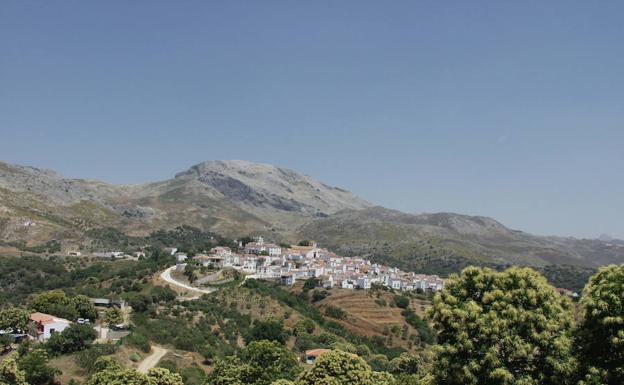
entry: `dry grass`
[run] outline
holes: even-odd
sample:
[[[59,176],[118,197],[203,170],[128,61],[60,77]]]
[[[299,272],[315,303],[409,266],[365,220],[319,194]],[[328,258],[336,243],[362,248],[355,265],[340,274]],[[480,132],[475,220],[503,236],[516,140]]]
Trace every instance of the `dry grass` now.
[[[65,385],[69,383],[72,379],[80,383],[84,381],[87,375],[86,371],[78,366],[75,360],[75,355],[64,355],[62,356],[56,357],[50,360],[50,366],[58,369],[63,373],[56,376],[56,379],[60,384]]]

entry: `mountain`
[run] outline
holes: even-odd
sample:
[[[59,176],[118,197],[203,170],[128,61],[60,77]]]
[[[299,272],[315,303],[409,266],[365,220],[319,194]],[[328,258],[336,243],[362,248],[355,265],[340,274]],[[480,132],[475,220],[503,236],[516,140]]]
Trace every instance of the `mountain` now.
[[[624,262],[624,244],[584,239],[536,236],[520,231],[510,229],[490,218],[447,213],[413,215],[380,207],[372,207],[360,210],[344,210],[326,218],[307,223],[300,228],[300,236],[313,239],[345,254],[370,255],[380,257],[395,265],[418,270],[430,268],[445,271],[454,271],[469,264],[476,263],[492,266],[514,264],[542,267],[553,264],[594,267],[606,264]]]
[[[231,161],[210,161],[196,165],[168,180],[140,185],[116,185],[95,181],[64,178],[53,171],[4,163],[0,164],[0,239],[9,240],[23,239],[33,242],[42,242],[49,238],[82,238],[85,231],[96,227],[113,226],[134,234],[146,233],[156,228],[166,228],[187,224],[227,235],[239,236],[254,232],[280,234],[292,234],[294,229],[310,220],[326,217],[340,210],[367,208],[371,204],[338,187],[331,187],[312,178],[281,167],[235,160]]]
[[[53,171],[4,163],[0,163],[0,241],[6,246],[20,246],[17,242],[24,241],[26,246],[39,245],[53,239],[61,240],[64,249],[89,244],[92,229],[114,227],[130,235],[145,235],[156,229],[171,228],[184,224],[231,237],[259,234],[278,240],[293,242],[305,238],[314,240],[344,254],[358,254],[406,268],[437,272],[450,272],[473,263],[495,266],[517,264],[543,267],[554,264],[593,268],[604,264],[624,261],[624,242],[606,238],[593,240],[558,237],[541,237],[508,228],[491,218],[442,213],[414,215],[375,206],[343,189],[331,186],[291,170],[270,165],[234,160],[230,161],[209,161],[195,165],[167,180],[140,185],[115,185],[97,181],[65,178]]]

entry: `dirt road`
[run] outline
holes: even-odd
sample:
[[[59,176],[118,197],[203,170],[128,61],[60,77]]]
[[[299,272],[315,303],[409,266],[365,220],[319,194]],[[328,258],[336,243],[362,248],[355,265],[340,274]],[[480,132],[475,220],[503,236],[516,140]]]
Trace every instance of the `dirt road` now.
[[[144,359],[138,366],[137,371],[144,374],[148,372],[151,368],[155,367],[158,363],[168,352],[168,350],[158,346],[152,345],[152,354]]]

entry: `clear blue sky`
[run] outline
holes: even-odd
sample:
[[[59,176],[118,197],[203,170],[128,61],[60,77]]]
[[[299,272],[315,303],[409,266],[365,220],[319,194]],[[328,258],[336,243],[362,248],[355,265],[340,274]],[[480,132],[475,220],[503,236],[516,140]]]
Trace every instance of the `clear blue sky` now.
[[[211,159],[245,159],[282,165],[348,189],[373,202],[410,212],[450,211],[491,216],[509,226],[534,233],[594,237],[604,232],[624,239],[624,1],[255,1],[5,1],[0,2],[0,160],[54,169],[65,175],[123,183],[163,180],[198,162]]]

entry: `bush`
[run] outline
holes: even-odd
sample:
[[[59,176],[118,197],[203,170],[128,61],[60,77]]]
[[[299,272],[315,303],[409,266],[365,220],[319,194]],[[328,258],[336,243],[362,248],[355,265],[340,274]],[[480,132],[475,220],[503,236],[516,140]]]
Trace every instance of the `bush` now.
[[[281,321],[275,320],[270,319],[265,321],[257,320],[251,329],[246,338],[247,343],[254,341],[265,340],[272,341],[276,341],[282,344],[286,342],[288,336]]]
[[[332,305],[326,307],[325,311],[325,315],[329,317],[337,319],[342,320],[346,318],[346,314],[341,308],[334,306],[330,306]]]
[[[89,373],[93,373],[95,361],[100,357],[110,355],[115,353],[116,349],[116,345],[106,344],[97,344],[76,354],[76,361],[79,366],[84,369]]]
[[[403,295],[395,295],[394,297],[394,301],[397,307],[404,309],[405,309],[409,306],[410,302],[410,299],[407,297]]]
[[[411,309],[406,309],[402,311],[402,315],[405,317],[407,323],[413,327],[418,330],[419,337],[422,342],[426,344],[431,344],[435,342],[435,332],[431,328],[427,322],[420,317]]]
[[[151,348],[149,340],[144,335],[135,332],[125,337],[123,341],[130,346],[134,347],[146,353],[150,352]]]
[[[133,362],[139,362],[141,359],[140,355],[136,353],[133,353],[129,355],[129,360]]]

